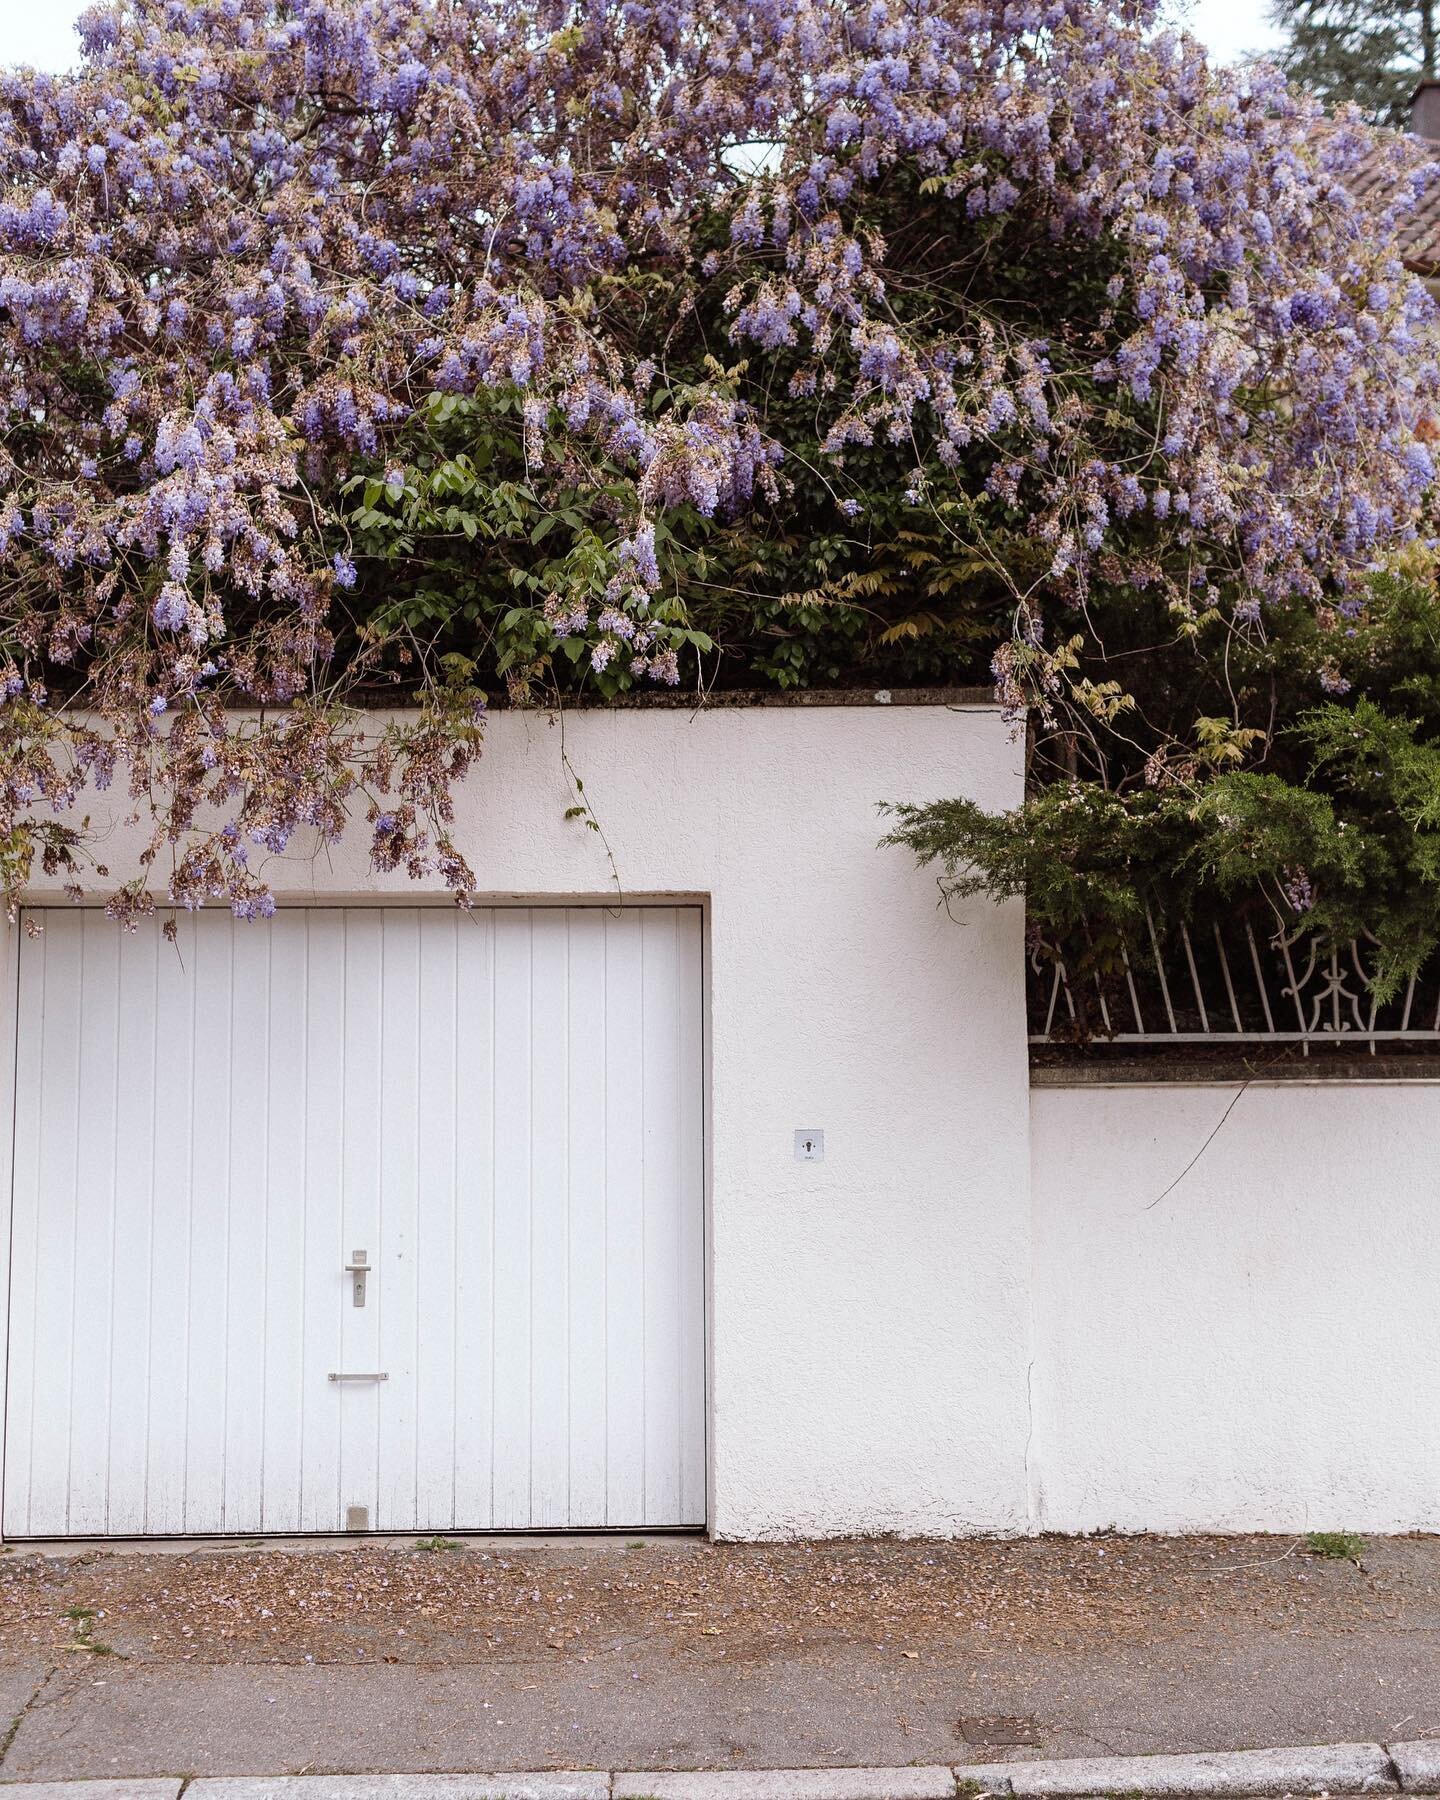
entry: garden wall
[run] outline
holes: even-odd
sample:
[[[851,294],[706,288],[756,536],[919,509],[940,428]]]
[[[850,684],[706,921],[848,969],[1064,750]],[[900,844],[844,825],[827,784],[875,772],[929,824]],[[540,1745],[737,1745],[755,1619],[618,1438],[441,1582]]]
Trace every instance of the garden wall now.
[[[1312,1083],[1037,1088],[1031,1093],[1034,1304],[1032,1523],[1037,1530],[1399,1530],[1440,1527],[1440,1083],[1318,1080]]]
[[[720,1536],[1019,1533],[1029,1530],[1440,1529],[1440,1084],[1393,1082],[1030,1087],[1019,908],[973,901],[949,916],[906,852],[878,849],[877,801],[967,794],[996,809],[1020,798],[1019,750],[992,705],[853,704],[593,711],[498,715],[461,801],[457,832],[487,902],[613,903],[617,871],[626,902],[695,903],[703,910],[704,1105],[707,1525]],[[359,842],[319,856],[300,844],[268,867],[283,906],[416,904],[417,890],[400,876],[376,877]],[[138,836],[94,798],[114,879],[131,871]],[[824,1132],[824,1160],[796,1160],[800,1132]],[[577,801],[567,760],[602,831],[565,814]],[[17,933],[9,933],[4,1006],[14,1006]],[[0,1041],[26,1048],[38,1021],[24,1016]],[[75,1198],[63,1180],[49,1202],[66,1218]],[[174,1299],[152,1271],[156,1319]]]
[[[993,705],[832,705],[581,710],[560,723],[542,713],[502,712],[490,722],[484,756],[460,796],[456,833],[487,900],[614,901],[616,872],[626,901],[696,899],[704,906],[708,1081],[709,1526],[733,1537],[882,1531],[928,1534],[1025,1530],[1028,1108],[1020,909],[975,901],[950,917],[906,850],[879,850],[879,801],[969,794],[995,808],[1020,798],[1020,751]],[[283,904],[416,902],[413,883],[372,874],[362,840],[317,856],[298,842],[265,870]],[[104,855],[117,881],[133,866],[135,834],[114,818]],[[565,814],[576,802],[566,757],[604,834]],[[824,1131],[824,1161],[796,1160],[795,1133]]]

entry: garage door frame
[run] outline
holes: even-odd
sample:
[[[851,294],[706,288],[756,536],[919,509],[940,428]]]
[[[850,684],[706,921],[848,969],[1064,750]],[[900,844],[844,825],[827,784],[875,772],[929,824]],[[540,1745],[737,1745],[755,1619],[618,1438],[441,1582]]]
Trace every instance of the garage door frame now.
[[[0,962],[0,992],[4,997],[0,1012],[0,1101],[7,1124],[8,1142],[0,1159],[0,1276],[0,1494],[2,1494],[6,1444],[9,1376],[9,1335],[14,1183],[18,1110],[18,1050],[21,1025],[19,1002],[20,952],[23,924],[17,921],[5,929],[3,958]]]
[[[712,1258],[712,1156],[711,905],[708,893],[651,893],[622,896],[503,894],[476,898],[475,910],[600,908],[693,908],[700,912],[701,1137],[702,1141],[701,1203],[702,1407],[705,1525],[649,1528],[646,1533],[705,1534],[715,1516],[715,1448],[713,1422],[714,1318]],[[21,952],[26,919],[51,913],[102,910],[96,905],[72,908],[42,903],[23,909],[20,921],[6,929],[0,977],[0,1103],[8,1122],[9,1147],[0,1147],[0,1358],[0,1495],[4,1492],[9,1414],[10,1330],[14,1190],[18,1121],[18,1074],[20,1033],[24,1025],[19,1006]],[[446,896],[317,894],[284,902],[285,911],[449,909],[453,904]],[[482,1531],[474,1535],[605,1535],[610,1528],[536,1526],[516,1530]],[[214,1533],[148,1534],[144,1542],[233,1537],[234,1532]],[[286,1532],[276,1535],[328,1537],[334,1534]],[[142,922],[140,929],[160,930],[158,919]],[[17,1536],[6,1541],[41,1542],[50,1540]],[[396,1534],[382,1530],[369,1534],[383,1538]],[[249,928],[264,931],[265,923],[257,922]]]

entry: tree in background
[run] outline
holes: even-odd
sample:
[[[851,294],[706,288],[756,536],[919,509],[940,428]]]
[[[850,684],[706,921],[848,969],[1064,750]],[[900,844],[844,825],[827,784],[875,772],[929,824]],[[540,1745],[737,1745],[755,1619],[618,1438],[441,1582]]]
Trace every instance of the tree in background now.
[[[1409,101],[1419,81],[1437,75],[1437,30],[1440,26],[1440,11],[1435,0],[1417,0],[1412,4],[1387,4],[1382,0],[1271,0],[1269,15],[1272,23],[1286,34],[1285,47],[1269,55],[1293,82],[1320,97],[1329,108],[1352,102],[1374,123],[1405,129],[1409,125]]]

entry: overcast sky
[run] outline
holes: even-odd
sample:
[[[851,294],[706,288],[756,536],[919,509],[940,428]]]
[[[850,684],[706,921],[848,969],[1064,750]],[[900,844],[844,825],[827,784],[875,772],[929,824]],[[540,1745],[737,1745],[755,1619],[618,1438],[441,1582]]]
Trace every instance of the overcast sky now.
[[[49,69],[62,69],[74,58],[76,42],[71,24],[88,0],[0,0],[0,64],[23,62]],[[1264,7],[1260,0],[1172,0],[1172,4],[1187,17],[1190,29],[1210,46],[1217,59],[1229,61],[1248,50],[1267,47],[1274,37],[1263,21]]]

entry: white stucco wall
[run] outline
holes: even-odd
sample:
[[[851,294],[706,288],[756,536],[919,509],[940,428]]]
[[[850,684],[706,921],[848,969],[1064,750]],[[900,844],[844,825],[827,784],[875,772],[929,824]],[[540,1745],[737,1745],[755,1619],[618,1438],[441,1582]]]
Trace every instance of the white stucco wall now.
[[[1157,1204],[1236,1098],[1235,1085],[1036,1089],[1032,1095],[1035,1367],[1031,1479],[1035,1530],[1440,1529],[1440,1084],[1252,1084],[1188,1174]]]
[[[711,1529],[738,1537],[876,1532],[950,1534],[1027,1528],[1028,1112],[1020,909],[975,902],[951,920],[907,852],[878,849],[877,801],[967,794],[997,809],[1021,796],[1020,753],[993,707],[867,706],[578,712],[567,716],[564,744],[613,850],[627,897],[702,896],[707,904],[711,1115],[709,1220]],[[491,720],[484,757],[461,795],[458,835],[486,898],[605,897],[615,891],[600,837],[562,815],[574,799],[561,764],[561,728],[544,715],[504,713]],[[266,869],[283,901],[416,895],[404,877],[375,878],[359,841],[317,859],[294,853]],[[824,1163],[794,1161],[795,1127],[825,1130]],[[104,855],[117,881],[128,871],[124,827],[109,835]]]
[[[613,849],[627,898],[701,898],[706,908],[710,1526],[720,1535],[1020,1533],[1029,1530],[1440,1529],[1440,1084],[1252,1084],[1188,1174],[1160,1201],[1236,1096],[1235,1086],[1028,1087],[1019,910],[975,902],[950,919],[905,852],[877,850],[879,800],[965,793],[996,809],[1020,797],[1020,751],[991,707],[855,706],[571,713],[563,740]],[[558,725],[544,715],[504,713],[491,722],[485,756],[461,794],[458,833],[487,900],[605,898],[615,891],[601,838],[572,820]],[[404,877],[375,878],[359,841],[315,860],[300,848],[268,869],[283,903],[417,897]],[[136,834],[116,824],[103,852],[117,881],[129,872]],[[795,1127],[825,1130],[824,1163],[794,1161]],[[13,1006],[13,960],[0,1003]]]

